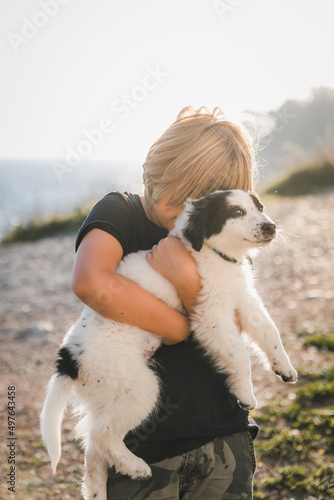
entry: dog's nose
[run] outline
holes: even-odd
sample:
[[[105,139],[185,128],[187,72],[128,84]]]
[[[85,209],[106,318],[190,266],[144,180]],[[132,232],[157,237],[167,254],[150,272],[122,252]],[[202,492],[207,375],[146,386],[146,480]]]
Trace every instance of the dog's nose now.
[[[276,229],[276,225],[274,223],[268,222],[266,223],[264,223],[261,228],[263,233],[270,235],[273,235],[275,233]]]

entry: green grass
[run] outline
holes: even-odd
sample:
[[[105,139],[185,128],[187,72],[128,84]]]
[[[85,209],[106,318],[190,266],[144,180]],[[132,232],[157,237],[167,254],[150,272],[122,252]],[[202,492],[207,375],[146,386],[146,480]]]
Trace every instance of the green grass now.
[[[78,208],[71,213],[66,215],[55,215],[46,220],[31,220],[27,225],[20,224],[6,234],[1,242],[2,245],[7,245],[19,242],[35,241],[42,238],[56,236],[60,235],[77,233],[81,225],[88,213],[89,209],[87,207],[83,208]]]
[[[273,184],[266,188],[263,194],[274,194],[280,196],[289,196],[291,197],[312,194],[334,187],[334,159],[332,160],[324,161],[302,166],[289,173],[283,178],[273,183]]]
[[[295,388],[295,398],[292,402],[282,399],[273,399],[270,404],[260,410],[255,411],[253,416],[260,425],[261,430],[259,437],[256,441],[256,449],[258,462],[266,465],[266,470],[270,469],[270,476],[255,478],[254,486],[255,490],[254,499],[259,500],[273,497],[274,493],[280,498],[291,496],[297,500],[313,497],[320,500],[334,498],[334,366],[317,373],[309,373],[308,369],[299,370],[299,380]],[[319,342],[316,347],[322,349],[323,344]],[[323,349],[327,350],[327,343]]]
[[[317,466],[312,471],[308,470],[301,466],[291,466],[283,467],[276,476],[265,481],[265,485],[268,490],[280,491],[288,489],[295,494],[294,498],[299,498],[304,500],[306,496],[310,496],[323,500],[325,495],[328,498],[333,498],[332,495],[334,488],[333,469],[329,463]],[[310,471],[312,475],[312,480],[310,480]]]
[[[334,351],[334,335],[318,334],[317,335],[304,339],[304,346],[314,346],[322,350],[329,351]]]

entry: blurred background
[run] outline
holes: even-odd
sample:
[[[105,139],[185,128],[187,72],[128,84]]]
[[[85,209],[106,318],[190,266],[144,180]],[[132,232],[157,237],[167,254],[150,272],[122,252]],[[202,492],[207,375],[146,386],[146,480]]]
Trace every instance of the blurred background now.
[[[1,71],[0,88],[0,239],[11,228],[32,219],[45,218],[54,213],[67,213],[87,200],[96,199],[113,189],[141,192],[141,166],[151,145],[174,120],[181,108],[187,105],[212,107],[219,106],[237,120],[245,110],[254,118],[259,135],[259,184],[290,169],[315,159],[332,157],[334,126],[334,74],[331,62],[334,51],[334,33],[332,27],[334,5],[331,0],[294,0],[290,2],[258,0],[150,0],[117,2],[108,0],[19,0],[12,2],[0,0]]]
[[[218,106],[235,120],[244,119],[251,126],[258,149],[257,189],[280,230],[277,242],[262,251],[254,262],[257,288],[279,330],[286,349],[299,374],[298,384],[286,386],[252,357],[252,377],[259,407],[252,414],[262,428],[256,441],[257,465],[254,500],[331,500],[334,496],[334,371],[333,366],[334,282],[334,70],[333,0],[128,0],[0,0],[0,335],[2,347],[0,358],[0,426],[3,439],[0,443],[0,479],[8,475],[8,387],[16,387],[15,426],[16,447],[16,494],[11,497],[29,500],[56,500],[79,499],[84,456],[73,432],[75,422],[68,413],[63,424],[63,453],[55,479],[39,431],[39,418],[48,379],[53,370],[57,349],[64,335],[83,307],[71,289],[75,235],[92,205],[107,192],[116,189],[142,193],[141,168],[151,144],[170,126],[183,106]],[[7,480],[0,483],[0,500],[9,499]]]

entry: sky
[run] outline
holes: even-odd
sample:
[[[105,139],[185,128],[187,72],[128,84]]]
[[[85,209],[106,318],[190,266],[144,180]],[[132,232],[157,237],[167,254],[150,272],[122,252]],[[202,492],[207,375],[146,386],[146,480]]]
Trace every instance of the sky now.
[[[36,0],[0,1],[0,158],[60,159],[70,166],[83,159],[143,161],[151,145],[175,119],[179,111],[186,105],[214,107],[218,106],[235,117],[245,108],[265,112],[279,108],[286,99],[307,99],[313,86],[334,86],[333,56],[334,52],[334,1],[328,0]]]

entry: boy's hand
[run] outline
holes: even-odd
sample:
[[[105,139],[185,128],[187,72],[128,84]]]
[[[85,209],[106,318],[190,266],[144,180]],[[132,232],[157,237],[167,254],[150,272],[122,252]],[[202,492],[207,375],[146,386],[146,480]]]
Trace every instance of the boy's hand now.
[[[151,267],[168,280],[172,282],[178,292],[187,311],[191,313],[192,307],[195,302],[200,289],[200,279],[196,264],[190,252],[184,246],[181,241],[174,236],[168,236],[153,247],[151,251],[146,254],[146,258]]]
[[[169,236],[161,240],[160,240],[158,244],[153,246],[152,250],[146,254],[146,258],[151,267],[173,283],[174,281],[179,279],[180,273],[197,272],[196,264],[189,251],[184,246],[181,241],[174,236]]]

